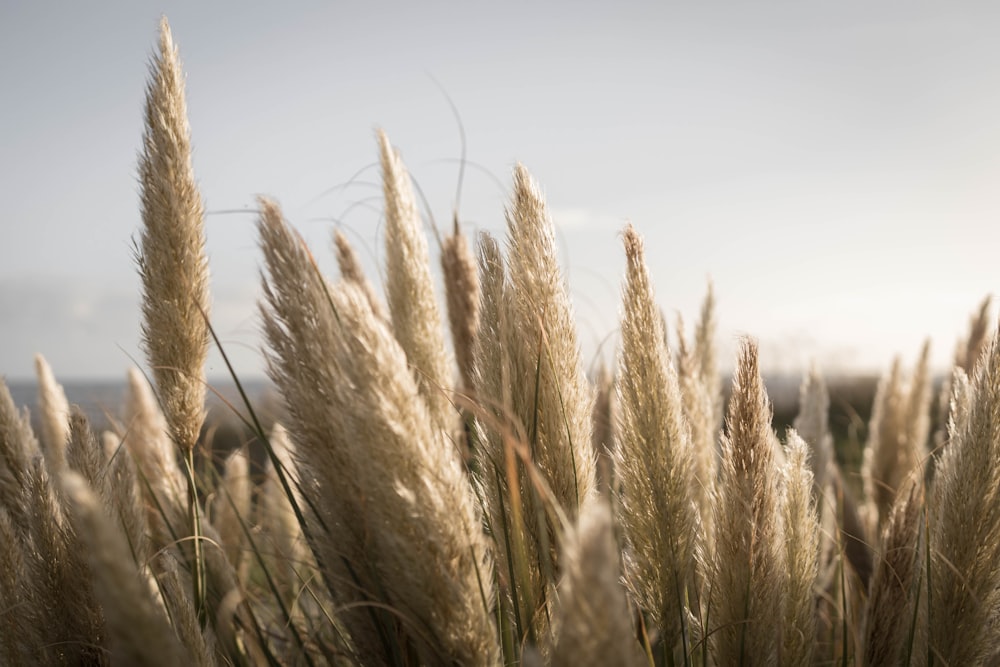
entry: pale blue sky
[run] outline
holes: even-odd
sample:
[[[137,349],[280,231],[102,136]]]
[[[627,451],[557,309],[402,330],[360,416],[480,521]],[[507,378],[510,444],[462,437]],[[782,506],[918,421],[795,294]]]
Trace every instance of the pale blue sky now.
[[[196,172],[209,211],[251,209],[257,192],[275,196],[331,274],[336,274],[328,239],[335,220],[349,231],[374,271],[382,255],[376,210],[377,172],[369,168],[352,187],[330,190],[376,160],[374,127],[384,127],[426,194],[439,225],[449,222],[460,152],[458,129],[437,80],[459,108],[468,137],[468,157],[500,179],[470,167],[460,205],[466,229],[501,231],[511,166],[520,159],[542,184],[557,223],[588,359],[617,323],[622,260],[619,230],[630,219],[645,237],[661,306],[693,321],[709,275],[717,287],[721,345],[728,360],[738,334],[749,333],[761,339],[764,368],[798,371],[814,357],[827,368],[882,369],[897,351],[911,364],[925,335],[933,337],[936,363],[943,367],[975,304],[997,286],[1000,199],[1000,4],[883,2],[488,3],[159,3],[118,1],[85,8],[81,3],[5,3],[0,14],[0,181],[5,200],[0,227],[0,375],[30,377],[34,353],[43,352],[61,378],[120,377],[138,351],[138,288],[129,241],[139,225],[135,172],[146,70],[161,12],[169,17],[186,69]],[[207,221],[216,325],[245,375],[261,373],[256,309],[259,259],[251,214],[211,214]],[[215,356],[209,374],[224,373]]]

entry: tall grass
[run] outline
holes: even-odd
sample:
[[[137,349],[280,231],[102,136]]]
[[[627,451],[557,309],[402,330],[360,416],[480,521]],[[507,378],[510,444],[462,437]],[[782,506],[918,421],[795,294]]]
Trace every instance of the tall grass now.
[[[331,281],[272,199],[259,199],[257,228],[263,257],[261,317],[268,373],[282,401],[273,424],[247,397],[232,409],[254,434],[253,457],[237,450],[219,468],[206,464],[204,356],[214,335],[211,326],[201,205],[190,164],[190,142],[178,54],[165,21],[151,67],[139,168],[143,224],[137,258],[143,285],[143,334],[150,379],[133,368],[120,422],[101,435],[67,402],[51,368],[38,357],[40,433],[0,381],[0,659],[3,664],[392,665],[781,665],[982,664],[1000,659],[1000,349],[984,301],[956,358],[955,371],[935,405],[926,346],[909,377],[896,361],[875,398],[861,485],[838,468],[829,428],[830,399],[818,368],[804,378],[797,428],[778,438],[754,340],[741,341],[728,406],[722,400],[711,287],[690,340],[679,323],[676,350],[669,347],[639,233],[629,225],[622,234],[625,259],[617,366],[591,379],[584,372],[572,309],[542,190],[522,165],[515,166],[504,242],[483,234],[472,244],[456,223],[440,248],[452,344],[447,346],[430,252],[406,167],[384,132],[378,135],[386,212],[386,295],[377,295],[343,234],[334,236],[341,278]],[[931,436],[932,405],[946,422]]]

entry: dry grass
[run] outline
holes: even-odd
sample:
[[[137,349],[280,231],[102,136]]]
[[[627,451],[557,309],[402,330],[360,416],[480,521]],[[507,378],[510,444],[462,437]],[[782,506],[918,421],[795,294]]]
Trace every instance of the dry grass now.
[[[621,329],[622,343],[617,386],[619,411],[616,430],[615,471],[622,490],[620,521],[629,545],[625,558],[627,584],[641,607],[650,613],[662,635],[663,651],[672,655],[677,649],[686,654],[690,640],[690,617],[698,618],[697,593],[694,589],[696,548],[701,537],[696,492],[697,477],[690,430],[684,414],[679,384],[665,342],[664,334],[648,276],[641,239],[630,226],[624,233],[627,267],[626,282],[623,291],[624,311]]]
[[[618,366],[591,381],[584,374],[572,306],[556,252],[554,228],[539,187],[520,164],[514,169],[505,243],[480,235],[476,261],[458,229],[440,246],[455,361],[449,360],[426,236],[405,166],[380,132],[386,219],[385,311],[344,236],[335,237],[342,280],[329,281],[273,200],[260,199],[258,228],[264,263],[262,318],[268,370],[282,401],[281,422],[267,427],[249,399],[236,408],[267,461],[235,452],[217,474],[194,466],[205,407],[203,365],[210,333],[201,203],[193,179],[181,71],[166,22],[152,64],[141,153],[143,332],[151,381],[131,370],[126,403],[115,433],[96,435],[83,415],[69,407],[51,369],[39,357],[40,433],[0,381],[0,656],[2,664],[391,665],[769,665],[984,664],[997,659],[1000,625],[1000,346],[983,302],[961,347],[938,414],[948,418],[928,451],[932,387],[926,346],[909,377],[897,360],[878,391],[868,429],[864,489],[852,494],[831,442],[830,398],[818,369],[804,379],[796,425],[782,441],[775,433],[755,343],[745,339],[737,357],[724,432],[712,288],[689,341],[680,324],[677,350],[670,351],[640,237],[630,226],[623,232],[625,261]]]

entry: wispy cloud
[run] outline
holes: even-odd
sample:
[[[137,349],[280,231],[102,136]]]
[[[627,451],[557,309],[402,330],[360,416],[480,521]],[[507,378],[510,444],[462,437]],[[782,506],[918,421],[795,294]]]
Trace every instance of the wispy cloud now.
[[[0,339],[5,342],[0,348],[0,373],[9,378],[30,378],[34,376],[33,359],[36,353],[44,354],[59,379],[120,379],[130,365],[145,363],[139,347],[139,305],[137,281],[107,281],[35,276],[0,279]],[[213,324],[238,372],[249,377],[263,374],[255,307],[255,288],[242,286],[217,286],[213,295]],[[227,375],[225,365],[214,347],[207,362],[208,376],[215,377]]]

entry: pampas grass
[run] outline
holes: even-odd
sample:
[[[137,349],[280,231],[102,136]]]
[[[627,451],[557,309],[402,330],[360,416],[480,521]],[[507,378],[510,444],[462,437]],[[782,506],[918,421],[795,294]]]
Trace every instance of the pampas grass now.
[[[960,379],[953,388],[953,420],[949,428],[950,439],[938,466],[929,506],[933,527],[929,533],[931,558],[930,637],[930,654],[946,664],[976,664],[989,657],[1000,638],[996,615],[1000,605],[1000,345],[995,331],[967,387]]]
[[[399,610],[402,630],[412,639],[416,651],[427,660],[439,656],[458,656],[463,663],[488,665],[497,662],[495,633],[488,613],[492,596],[487,549],[478,514],[457,450],[409,369],[405,352],[385,324],[373,314],[363,294],[351,284],[326,285],[270,201],[261,201],[261,244],[268,261],[270,279],[265,285],[265,327],[273,354],[269,362],[272,378],[285,395],[299,454],[319,483],[314,503],[320,508],[321,518],[341,527],[324,550],[323,564],[344,561],[369,589],[364,593]],[[330,403],[321,406],[314,403],[318,388]],[[317,373],[304,384],[307,366]],[[419,584],[437,580],[443,585],[430,588]],[[351,504],[343,504],[344,497],[353,497]]]
[[[808,459],[814,482],[813,496],[818,497],[824,493],[828,486],[831,466],[835,465],[832,436],[829,431],[829,419],[830,401],[827,387],[817,366],[813,365],[803,381],[800,390],[799,412],[794,421],[794,429],[809,448]]]
[[[139,168],[143,230],[136,258],[143,287],[143,344],[157,385],[158,397],[174,443],[185,454],[190,531],[193,537],[194,591],[201,618],[205,614],[205,579],[201,521],[194,471],[193,453],[205,416],[204,364],[208,349],[208,268],[204,247],[204,211],[192,169],[190,137],[180,60],[166,18],[161,19],[159,48],[150,65],[150,79],[146,93],[145,130]]]
[[[452,233],[443,239],[441,251],[441,263],[445,283],[448,314],[456,360],[462,382],[462,387],[467,391],[473,389],[473,357],[480,319],[479,313],[481,296],[479,278],[475,261],[466,236],[459,227],[457,221]]]
[[[526,392],[512,392],[512,407],[528,434],[539,470],[546,476],[561,507],[572,516],[595,489],[595,463],[590,443],[590,425],[593,397],[592,389],[584,376],[571,305],[556,258],[553,225],[540,190],[523,165],[517,165],[514,171],[513,199],[507,212],[507,226],[509,250],[507,260],[510,289],[507,295],[507,326],[503,340],[510,349],[511,385],[529,388]]]
[[[806,443],[793,429],[786,436],[787,455],[783,475],[782,517],[784,526],[786,572],[787,578],[785,595],[781,655],[781,664],[806,666],[811,664],[816,627],[815,612],[815,588],[817,583],[820,529],[814,501],[814,480],[808,459],[809,449]]]
[[[630,226],[624,232],[627,271],[623,295],[622,344],[617,385],[619,410],[616,433],[615,470],[622,487],[622,511],[619,517],[630,547],[626,550],[626,580],[639,605],[650,613],[662,635],[663,649],[669,655],[679,648],[682,655],[688,651],[691,598],[697,599],[696,591],[690,589],[694,579],[695,557],[700,528],[695,492],[696,470],[689,427],[684,417],[679,385],[666,345],[646,267],[641,238]]]
[[[900,358],[895,358],[889,375],[880,383],[872,413],[863,471],[866,494],[869,500],[869,528],[874,530],[886,521],[897,491],[907,480],[923,476],[923,466],[928,453],[927,446],[930,424],[930,407],[929,342],[925,342],[917,366],[908,382],[903,378]]]
[[[212,512],[211,521],[218,532],[223,550],[228,560],[243,578],[248,560],[247,541],[243,524],[251,515],[252,486],[248,454],[244,449],[236,449],[226,459],[223,466],[222,478],[212,502]]]
[[[23,502],[23,493],[28,481],[30,461],[39,453],[39,445],[33,432],[27,412],[19,412],[5,382],[0,377],[0,506],[8,513],[11,524],[22,533],[26,533],[28,529],[27,511]]]
[[[614,524],[611,509],[602,498],[591,501],[581,510],[578,526],[567,533],[563,550],[563,581],[560,588],[557,641],[552,654],[551,665],[558,667],[577,667],[613,665],[637,667],[644,661],[639,645],[635,642],[625,591],[620,582],[619,549],[614,536]]]
[[[385,199],[386,245],[386,294],[394,332],[411,365],[423,398],[440,427],[451,430],[457,428],[457,415],[447,397],[453,381],[448,370],[440,312],[435,297],[427,245],[408,174],[400,158],[384,132],[380,130],[378,136]]]
[[[42,451],[51,470],[60,471],[65,467],[66,447],[70,436],[69,413],[69,405],[62,386],[57,382],[50,366],[42,355],[36,355],[35,360],[36,373],[38,380],[38,404],[41,415],[41,439]]]
[[[758,349],[752,340],[743,340],[733,380],[733,390],[727,418],[727,430],[723,443],[719,490],[715,520],[715,554],[710,575],[711,587],[710,616],[714,655],[719,664],[772,664],[779,655],[781,626],[773,623],[773,613],[782,608],[785,582],[786,556],[783,546],[784,526],[779,493],[780,479],[772,444],[771,409],[759,370]]]
[[[862,493],[856,496],[831,437],[830,394],[815,367],[802,383],[800,413],[782,443],[775,433],[755,342],[741,342],[724,424],[714,295],[711,285],[690,338],[681,323],[671,351],[638,232],[629,225],[622,233],[626,263],[616,366],[587,379],[551,219],[539,186],[520,164],[514,168],[504,241],[480,233],[474,258],[457,220],[439,248],[455,360],[446,346],[430,250],[405,166],[383,132],[378,134],[386,224],[385,299],[376,294],[345,236],[334,235],[341,280],[332,282],[273,200],[259,199],[257,226],[263,260],[260,312],[268,371],[283,406],[267,419],[246,395],[232,409],[251,435],[246,454],[237,450],[216,475],[204,440],[204,360],[210,335],[202,210],[191,168],[189,136],[177,49],[165,22],[151,67],[140,165],[143,340],[151,380],[132,368],[120,423],[98,438],[40,356],[38,433],[0,379],[0,661],[5,664],[386,665],[769,665],[982,664],[996,660],[1000,634],[1000,350],[984,301],[957,353],[933,458],[927,447],[933,387],[927,346],[909,375],[897,361],[879,389],[869,431]]]
[[[910,482],[907,492],[898,494],[881,539],[882,546],[872,583],[865,623],[863,665],[899,664],[912,661],[920,664],[925,657],[920,636],[926,635],[924,623],[916,623],[921,602],[926,605],[927,596],[923,574],[924,537],[922,527],[922,509],[923,491],[919,482]]]
[[[104,611],[109,634],[109,648],[117,664],[174,665],[185,660],[184,653],[165,615],[140,577],[126,542],[104,511],[105,504],[95,495],[84,478],[74,472],[69,472],[62,478],[62,488],[71,503],[73,520],[84,542],[91,569],[95,576],[95,593]]]
[[[208,348],[207,314],[209,309],[208,268],[204,250],[204,211],[192,169],[190,138],[181,65],[166,19],[161,22],[159,49],[151,62],[145,114],[146,127],[139,167],[143,228],[137,260],[143,285],[143,341],[158,390],[158,395],[174,441],[182,449],[189,450],[195,446],[204,417],[204,362]]]

